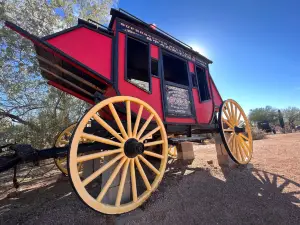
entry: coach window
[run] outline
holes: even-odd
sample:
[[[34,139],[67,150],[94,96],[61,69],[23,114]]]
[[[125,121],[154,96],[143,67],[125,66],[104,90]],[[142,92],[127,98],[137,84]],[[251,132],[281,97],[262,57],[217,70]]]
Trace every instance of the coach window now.
[[[210,95],[208,85],[206,73],[205,69],[200,67],[196,66],[196,71],[198,84],[200,95],[200,97],[201,101],[205,101],[210,99]]]
[[[127,68],[126,77],[127,81],[128,81],[147,91],[150,91],[150,86],[149,63],[149,48],[148,44],[137,40],[130,37],[128,37],[127,40]]]
[[[185,61],[170,54],[163,52],[163,62],[164,76],[165,80],[171,82],[182,85],[189,86],[188,73],[187,68],[187,64]]]

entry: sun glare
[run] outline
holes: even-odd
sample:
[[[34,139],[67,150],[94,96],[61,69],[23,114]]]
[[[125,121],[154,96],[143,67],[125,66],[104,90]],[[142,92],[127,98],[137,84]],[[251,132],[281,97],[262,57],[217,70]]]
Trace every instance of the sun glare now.
[[[205,55],[207,54],[204,48],[197,44],[193,43],[194,44],[189,44],[193,49],[194,50],[201,54],[202,55],[206,56]]]

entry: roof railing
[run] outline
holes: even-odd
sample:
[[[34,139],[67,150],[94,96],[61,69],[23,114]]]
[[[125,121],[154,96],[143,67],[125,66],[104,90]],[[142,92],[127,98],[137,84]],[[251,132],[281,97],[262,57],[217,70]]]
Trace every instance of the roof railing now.
[[[113,31],[112,30],[104,25],[99,23],[100,22],[97,22],[92,19],[88,19],[88,22],[91,22],[101,27],[109,31]]]
[[[193,50],[193,48],[185,43],[179,40],[168,33],[155,26],[155,30],[157,30],[161,33],[167,36],[177,42],[183,45],[192,50]],[[152,25],[150,24],[149,24],[143,21],[135,16],[124,10],[120,8],[119,11],[124,13],[138,21],[149,27]]]

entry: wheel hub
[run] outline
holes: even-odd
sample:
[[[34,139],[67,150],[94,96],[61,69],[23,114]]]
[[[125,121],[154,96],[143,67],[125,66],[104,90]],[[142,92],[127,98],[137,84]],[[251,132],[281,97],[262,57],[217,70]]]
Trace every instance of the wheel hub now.
[[[236,126],[234,128],[235,133],[237,134],[245,132],[245,128],[241,128]]]
[[[130,158],[133,158],[140,154],[143,154],[144,150],[144,146],[143,143],[138,142],[136,139],[132,138],[130,138],[125,142],[124,149],[125,155]]]

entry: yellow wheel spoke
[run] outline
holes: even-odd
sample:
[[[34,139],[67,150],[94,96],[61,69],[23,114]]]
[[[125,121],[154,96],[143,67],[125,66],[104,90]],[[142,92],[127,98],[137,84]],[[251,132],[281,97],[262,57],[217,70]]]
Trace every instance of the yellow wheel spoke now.
[[[223,131],[228,132],[233,132],[235,130],[231,129],[223,129]]]
[[[149,142],[144,144],[145,147],[153,146],[162,144],[165,142],[162,140],[158,140],[160,141]]]
[[[240,136],[239,139],[240,145],[243,150],[245,153],[248,158],[249,156],[249,150],[248,152],[249,149],[246,144],[242,139]]]
[[[67,161],[67,157],[63,157],[65,158],[59,158],[58,161],[59,163],[63,163]]]
[[[234,155],[234,153],[236,150],[236,135],[233,135],[232,147],[232,151],[231,151]]]
[[[69,141],[65,140],[61,140],[60,143],[61,144],[65,145],[69,144]]]
[[[136,138],[137,139],[139,139],[144,132],[147,127],[151,121],[154,116],[155,115],[151,114],[140,130],[137,135]]]
[[[233,107],[233,105],[230,101],[231,115],[231,120],[234,126],[235,120],[235,113]]]
[[[99,169],[93,173],[88,177],[84,180],[83,181],[82,183],[85,187],[88,184],[101,174],[109,168],[117,161],[125,155],[122,153],[121,153],[113,159],[109,161],[109,162],[104,165]]]
[[[239,125],[239,122],[242,114],[240,113],[242,112],[239,112],[239,116],[237,118],[237,125]]]
[[[125,139],[129,138],[128,137],[128,136],[120,119],[117,112],[116,111],[114,105],[111,103],[108,104],[108,105],[113,116],[122,134]]]
[[[225,117],[226,115],[227,120],[230,121],[230,117],[225,109],[223,110]],[[222,117],[222,119],[223,119],[223,118]],[[224,117],[224,119],[225,119],[225,118]]]
[[[131,136],[136,137],[137,132],[140,122],[141,117],[142,115],[143,109],[143,105],[141,105],[138,112],[138,115],[137,115],[134,127],[133,134],[133,135]]]
[[[238,141],[237,145],[236,154],[238,161],[241,161],[241,155],[240,148],[240,144]]]
[[[244,163],[245,159],[245,158],[243,153],[241,144],[239,144],[238,147],[241,158]]]
[[[122,144],[108,139],[104,138],[89,134],[85,133],[84,134],[83,132],[81,137],[86,139],[95,141],[106,144],[115,146],[120,147],[122,147]]]
[[[241,133],[239,133],[239,136],[247,140],[248,142],[249,140],[250,139]]]
[[[100,193],[96,199],[97,201],[101,202],[104,196],[107,192],[112,183],[119,172],[121,168],[127,159],[127,157],[123,157],[123,158],[119,163],[117,167],[116,167],[108,180],[102,189]]]
[[[121,142],[125,142],[125,141],[116,131],[101,118],[96,114],[92,117],[103,127],[111,134],[115,137]]]
[[[234,119],[235,125],[238,126],[237,116],[238,112],[237,106],[235,104],[234,106],[235,110]]]
[[[158,175],[160,175],[160,173],[148,160],[141,155],[138,155],[138,156],[151,170]]]
[[[229,116],[229,120],[233,119],[232,118],[232,113],[229,107],[228,103],[227,101],[225,105]]]
[[[129,162],[130,164],[130,159],[127,159],[127,160],[124,166],[122,173],[119,187],[116,200],[115,204],[116,206],[120,206],[122,194],[123,194],[124,186],[128,170]]]
[[[77,162],[79,163],[80,162],[84,162],[90,160],[97,159],[95,158],[100,158],[102,157],[111,155],[122,152],[123,150],[124,149],[120,148],[119,149],[103,151],[102,152],[90,154],[81,156],[77,158]]]
[[[130,101],[126,101],[126,106],[127,122],[127,132],[130,139],[132,136],[132,131],[131,116],[131,112]]]
[[[230,124],[232,123],[227,122],[230,120],[227,120],[223,118],[222,117],[222,121],[226,123],[229,127],[233,129],[233,125]]]
[[[131,159],[130,164],[130,169],[132,189],[133,202],[136,202],[137,200],[137,191],[136,182],[135,167],[135,163],[134,159]]]
[[[146,139],[150,137],[155,133],[161,129],[161,127],[157,126],[159,127],[157,127],[148,133],[139,140],[141,142],[142,142]]]
[[[228,141],[227,139],[228,146],[231,141],[234,135],[233,132],[228,139]]]
[[[145,150],[144,153],[146,155],[161,159],[165,158],[163,157],[165,156],[149,151]]]
[[[138,157],[134,158],[135,160],[135,164],[136,162],[137,167],[142,178],[147,189],[148,190],[150,191],[151,190],[151,186],[147,177],[140,163],[138,158],[136,158]]]

